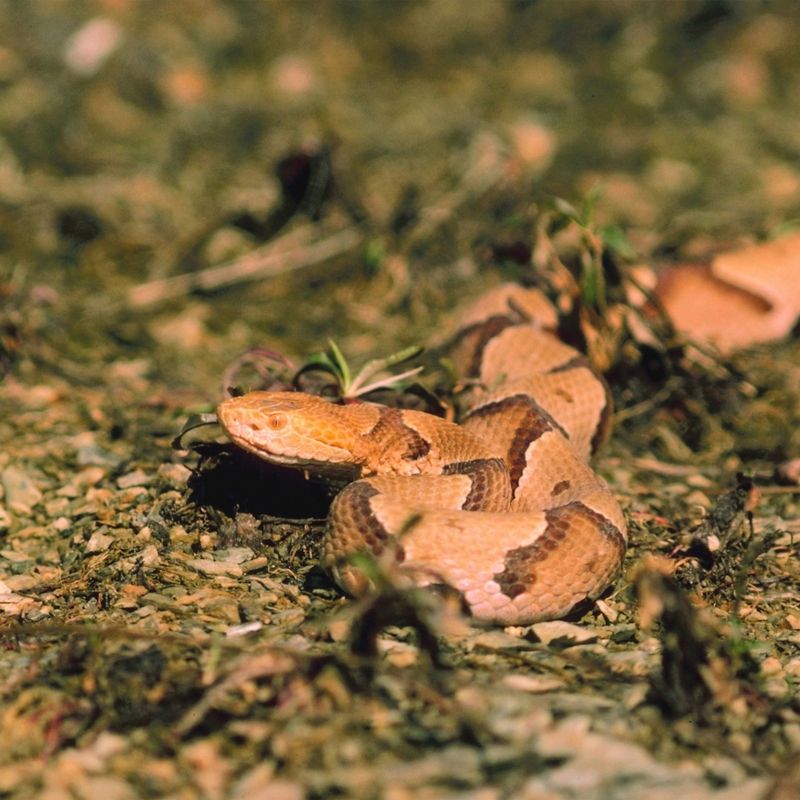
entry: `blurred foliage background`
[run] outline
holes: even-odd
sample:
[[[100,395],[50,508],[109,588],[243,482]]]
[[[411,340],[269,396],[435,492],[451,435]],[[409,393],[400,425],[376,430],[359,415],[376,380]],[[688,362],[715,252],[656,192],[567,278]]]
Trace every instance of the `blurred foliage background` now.
[[[0,276],[15,305],[46,306],[49,323],[96,356],[111,339],[154,353],[169,381],[200,383],[217,374],[231,356],[252,343],[278,339],[303,352],[334,330],[355,354],[382,348],[381,333],[402,345],[427,338],[442,310],[495,279],[485,243],[528,238],[536,205],[555,195],[575,201],[599,185],[598,221],[621,225],[641,259],[691,257],[739,240],[771,234],[800,219],[800,11],[796,3],[761,0],[566,0],[457,0],[229,1],[43,0],[0,4]],[[321,231],[356,225],[365,235],[361,246],[343,258],[286,276],[185,298],[155,309],[129,309],[124,293],[142,282],[229,262],[309,218]],[[407,239],[422,210],[444,206],[465,175],[488,160],[500,165],[502,182],[488,200],[479,192],[431,236]],[[311,202],[283,214],[295,180]],[[309,159],[326,173],[305,184]],[[205,353],[204,363],[187,366],[186,351]]]

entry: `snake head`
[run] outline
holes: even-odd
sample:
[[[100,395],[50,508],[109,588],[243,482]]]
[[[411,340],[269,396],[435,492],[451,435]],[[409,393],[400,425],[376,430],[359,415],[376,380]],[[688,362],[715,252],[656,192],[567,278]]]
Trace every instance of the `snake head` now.
[[[341,409],[318,397],[298,392],[265,392],[258,391],[227,399],[218,406],[217,413],[218,421],[232,442],[269,462],[309,470],[321,475],[353,478],[359,475],[363,461],[358,451],[358,435],[337,412]]]

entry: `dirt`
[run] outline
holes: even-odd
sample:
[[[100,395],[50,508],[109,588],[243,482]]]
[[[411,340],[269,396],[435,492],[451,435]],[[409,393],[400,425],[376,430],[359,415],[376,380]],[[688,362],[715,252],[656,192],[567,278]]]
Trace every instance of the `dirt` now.
[[[647,336],[631,327],[625,288],[631,265],[689,261],[796,227],[800,218],[799,17],[792,3],[483,2],[173,3],[153,7],[122,0],[4,4],[0,16],[0,798],[475,798],[791,798],[800,793],[800,594],[799,580],[800,343],[796,337],[721,357],[652,323]],[[529,280],[558,261],[574,273],[602,263],[605,281],[581,287],[591,323],[565,315],[561,324],[602,362],[616,399],[615,432],[595,463],[624,505],[632,536],[624,573],[609,595],[569,620],[502,630],[472,625],[455,598],[399,588],[387,574],[377,595],[356,601],[344,597],[316,563],[331,489],[256,463],[205,426],[173,442],[190,416],[212,412],[228,386],[257,387],[277,362],[301,363],[333,339],[354,367],[412,345],[427,344],[419,405],[452,398],[439,350],[465,301],[504,279]]]

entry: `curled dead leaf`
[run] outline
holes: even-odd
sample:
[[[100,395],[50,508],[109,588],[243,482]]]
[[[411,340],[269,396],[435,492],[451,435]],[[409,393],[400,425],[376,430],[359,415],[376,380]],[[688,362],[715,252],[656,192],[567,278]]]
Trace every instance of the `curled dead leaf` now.
[[[800,234],[718,255],[708,264],[679,264],[661,271],[655,293],[677,329],[694,339],[713,343],[723,354],[759,343],[783,338],[791,332],[800,314]]]

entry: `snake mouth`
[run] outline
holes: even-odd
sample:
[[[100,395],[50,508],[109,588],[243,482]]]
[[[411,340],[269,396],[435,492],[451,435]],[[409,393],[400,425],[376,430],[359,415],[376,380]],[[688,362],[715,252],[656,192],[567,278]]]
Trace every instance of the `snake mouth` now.
[[[281,453],[270,449],[265,443],[254,441],[253,430],[249,424],[228,420],[224,427],[228,436],[235,445],[254,454],[266,462],[293,469],[306,471],[312,475],[345,482],[357,479],[361,473],[361,466],[356,464],[325,461],[316,461],[312,459],[285,452]]]
[[[353,464],[347,464],[319,461],[315,461],[294,456],[275,454],[237,440],[236,443],[269,463],[295,470],[301,470],[313,476],[339,482],[349,482],[357,479],[361,473],[361,466]]]

